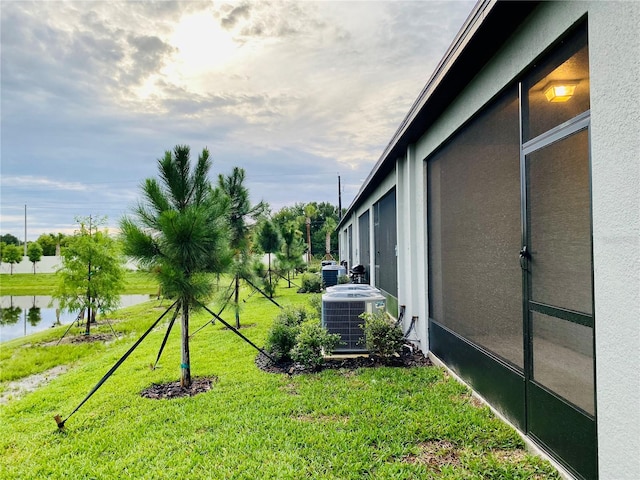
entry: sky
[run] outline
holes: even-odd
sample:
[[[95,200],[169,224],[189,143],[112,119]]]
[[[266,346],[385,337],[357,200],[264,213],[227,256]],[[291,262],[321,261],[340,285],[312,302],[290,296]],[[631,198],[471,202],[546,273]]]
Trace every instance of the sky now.
[[[207,147],[213,159],[211,180],[230,173],[235,166],[244,168],[252,202],[267,201],[274,213],[285,206],[314,201],[338,204],[338,175],[341,180],[342,207],[349,205],[465,21],[475,2],[457,1],[227,1],[0,1],[0,234],[10,233],[22,240],[34,240],[42,233],[74,233],[77,218],[106,218],[105,227],[116,232],[119,220],[133,209],[141,197],[141,183],[147,178],[157,178],[157,160],[178,144],[190,146],[193,160]]]

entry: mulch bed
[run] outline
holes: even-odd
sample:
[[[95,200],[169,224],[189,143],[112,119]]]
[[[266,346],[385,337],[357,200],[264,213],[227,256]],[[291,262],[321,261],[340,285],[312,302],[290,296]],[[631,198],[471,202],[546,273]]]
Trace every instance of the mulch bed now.
[[[322,366],[313,370],[293,362],[281,362],[275,363],[262,353],[259,353],[255,360],[256,365],[265,372],[291,375],[314,372],[329,369],[354,370],[361,368],[373,368],[386,366],[407,368],[412,367],[424,367],[432,365],[429,359],[420,352],[405,348],[402,354],[388,358],[371,355],[345,358],[327,358]],[[192,379],[192,385],[188,388],[181,387],[179,381],[162,384],[153,384],[141,392],[141,396],[150,399],[168,399],[192,396],[209,391],[217,380],[217,377],[197,377]]]
[[[56,346],[59,344],[80,344],[98,342],[108,342],[113,341],[117,338],[111,333],[103,333],[86,335],[84,333],[80,334],[65,336],[64,338],[43,343],[39,344],[41,346]]]
[[[71,337],[69,337],[69,343],[77,344],[81,343],[102,342],[110,341],[115,339],[115,337],[112,333],[104,334],[94,334],[86,335],[82,334]],[[65,338],[61,343],[64,343]]]
[[[275,363],[262,353],[259,353],[255,360],[256,365],[263,371],[271,373],[285,373],[290,375],[321,371],[322,370],[332,369],[355,370],[360,368],[393,367],[424,367],[432,365],[431,361],[419,351],[413,351],[408,347],[403,349],[402,354],[388,358],[371,355],[343,358],[326,358],[324,364],[315,369],[311,369],[299,364],[292,362],[279,362]]]
[[[217,381],[217,377],[213,376],[214,377],[198,377],[192,378],[192,382],[190,386],[186,388],[180,386],[180,382],[179,381],[162,384],[153,384],[141,392],[141,396],[150,399],[168,399],[192,396],[211,390],[213,384]]]

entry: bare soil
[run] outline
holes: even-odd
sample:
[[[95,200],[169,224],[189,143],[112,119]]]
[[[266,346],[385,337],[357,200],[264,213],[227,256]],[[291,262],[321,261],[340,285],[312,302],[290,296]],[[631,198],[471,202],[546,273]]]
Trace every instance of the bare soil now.
[[[4,391],[0,392],[0,404],[6,404],[12,399],[16,399],[22,397],[24,394],[32,392],[69,370],[68,365],[59,365],[44,372],[32,375],[13,381],[8,382]]]
[[[84,333],[82,334],[65,336],[64,338],[47,342],[40,344],[42,346],[55,346],[59,344],[77,344],[99,342],[109,342],[114,340],[117,338],[111,333],[105,333],[85,335]]]

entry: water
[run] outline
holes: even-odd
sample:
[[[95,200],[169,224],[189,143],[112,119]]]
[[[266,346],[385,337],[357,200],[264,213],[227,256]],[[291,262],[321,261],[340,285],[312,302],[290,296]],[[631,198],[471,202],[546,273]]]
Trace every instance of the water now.
[[[0,296],[0,343],[60,325],[67,325],[77,319],[77,313],[68,313],[57,311],[57,303],[54,301],[51,307],[52,296]],[[120,295],[120,307],[131,306],[150,300],[148,293],[143,295]]]

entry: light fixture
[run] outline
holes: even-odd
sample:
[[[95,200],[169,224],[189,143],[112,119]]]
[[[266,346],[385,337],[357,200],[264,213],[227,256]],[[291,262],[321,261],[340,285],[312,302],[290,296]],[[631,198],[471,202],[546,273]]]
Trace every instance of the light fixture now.
[[[544,92],[545,96],[549,102],[565,102],[569,100],[574,94],[577,82],[551,82],[544,88]]]

